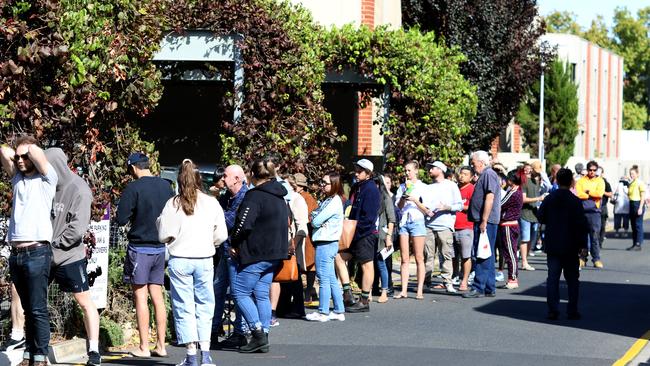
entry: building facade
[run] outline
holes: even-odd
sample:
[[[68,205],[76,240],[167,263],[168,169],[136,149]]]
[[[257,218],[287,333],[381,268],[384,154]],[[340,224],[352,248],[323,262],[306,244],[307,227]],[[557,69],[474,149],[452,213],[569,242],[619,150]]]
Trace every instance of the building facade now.
[[[574,157],[582,157],[588,160],[597,158],[602,159],[619,158],[621,150],[621,133],[622,129],[624,64],[623,57],[574,35],[549,33],[541,38],[551,45],[557,47],[558,57],[568,63],[575,81],[578,86],[578,96],[579,102],[578,123],[579,131],[575,141]]]
[[[299,4],[311,11],[315,22],[325,27],[340,27],[347,24],[353,24],[357,26],[365,25],[373,29],[377,26],[385,25],[392,29],[397,29],[401,27],[401,0],[331,0],[327,1],[317,0],[291,0],[295,4]],[[353,136],[347,136],[353,145],[351,153],[357,156],[383,156],[383,137],[381,133],[381,123],[375,125],[373,121],[383,115],[378,103],[374,101],[365,108],[356,109],[353,118]],[[350,123],[349,119],[337,121],[338,112],[331,111],[336,124]],[[348,130],[343,125],[343,130]]]

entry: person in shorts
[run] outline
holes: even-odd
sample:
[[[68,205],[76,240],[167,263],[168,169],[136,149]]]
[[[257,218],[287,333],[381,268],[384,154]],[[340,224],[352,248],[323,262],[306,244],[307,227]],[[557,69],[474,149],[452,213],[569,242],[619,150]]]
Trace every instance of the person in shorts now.
[[[87,261],[86,250],[83,239],[89,227],[91,216],[92,193],[87,183],[80,177],[72,172],[68,166],[68,158],[60,148],[50,148],[45,151],[45,155],[59,177],[53,202],[51,218],[53,227],[52,250],[52,265],[50,271],[50,281],[55,281],[61,291],[71,293],[83,311],[85,328],[88,339],[88,366],[98,366],[102,363],[99,351],[99,314],[90,294],[87,270]]]
[[[165,341],[167,315],[162,290],[164,282],[165,258],[165,245],[159,241],[156,221],[166,203],[174,194],[171,186],[168,182],[161,178],[153,176],[149,168],[149,159],[144,153],[136,152],[130,155],[127,161],[128,171],[136,179],[128,184],[124,190],[120,199],[117,212],[117,223],[121,226],[131,223],[127,237],[129,241],[124,264],[124,282],[131,285],[133,290],[140,345],[130,353],[135,357],[166,356]],[[154,306],[157,341],[154,351],[149,351],[149,318],[148,297],[150,295]]]
[[[463,166],[458,170],[457,179],[463,205],[462,211],[456,211],[456,219],[454,227],[454,247],[456,255],[460,257],[462,277],[458,291],[468,291],[468,281],[472,266],[471,262],[473,241],[473,228],[474,224],[468,220],[467,215],[470,200],[474,191],[474,186],[471,182],[474,175],[470,166]]]
[[[401,260],[401,292],[393,297],[398,298],[408,298],[407,290],[410,272],[410,258],[409,251],[411,239],[413,244],[413,249],[416,263],[417,283],[416,299],[423,299],[423,289],[425,282],[426,271],[424,254],[425,240],[427,233],[424,215],[418,207],[415,202],[420,200],[426,193],[427,189],[427,185],[418,179],[419,165],[417,161],[411,161],[405,164],[404,168],[406,176],[406,182],[399,187],[396,194],[396,206],[400,210],[399,237]]]
[[[361,159],[355,163],[355,176],[358,182],[352,187],[351,194],[352,205],[348,219],[357,221],[356,229],[348,251],[339,254],[345,262],[353,258],[360,263],[363,274],[361,287],[362,291],[360,300],[346,307],[346,311],[352,313],[369,311],[369,298],[374,280],[374,261],[377,238],[377,232],[376,223],[378,218],[381,200],[381,194],[377,186],[372,179],[374,166],[372,162],[366,159]],[[343,289],[349,288],[349,283],[343,283]]]

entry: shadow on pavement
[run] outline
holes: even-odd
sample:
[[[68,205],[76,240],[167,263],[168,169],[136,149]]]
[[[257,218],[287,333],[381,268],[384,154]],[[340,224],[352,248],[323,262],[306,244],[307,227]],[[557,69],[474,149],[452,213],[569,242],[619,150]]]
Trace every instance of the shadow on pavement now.
[[[498,299],[476,308],[478,312],[527,321],[553,324],[559,326],[583,329],[635,338],[641,337],[650,327],[650,323],[646,321],[648,312],[647,305],[650,301],[650,286],[646,285],[587,282],[580,282],[580,291],[579,310],[582,316],[582,320],[566,320],[566,284],[561,280],[561,299],[560,310],[562,314],[559,321],[547,321],[546,286],[536,286],[521,292],[511,294],[517,296],[537,297],[541,299]]]

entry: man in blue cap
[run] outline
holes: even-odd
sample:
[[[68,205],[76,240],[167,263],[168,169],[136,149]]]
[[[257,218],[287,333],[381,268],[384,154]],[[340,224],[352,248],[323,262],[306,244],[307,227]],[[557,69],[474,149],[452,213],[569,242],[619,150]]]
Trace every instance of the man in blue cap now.
[[[153,176],[149,168],[149,158],[141,152],[133,152],[127,160],[128,171],[136,179],[128,184],[122,193],[117,210],[117,222],[121,226],[131,223],[127,237],[129,242],[124,264],[124,281],[132,286],[136,311],[137,324],[140,337],[140,347],[131,352],[134,356],[143,357],[157,356],[162,357],[168,356],[165,349],[166,319],[166,312],[162,290],[164,282],[165,254],[165,245],[158,240],[158,231],[156,225],[156,221],[166,203],[174,194],[170,184],[164,179]],[[148,343],[149,335],[149,324],[148,295],[150,295],[154,306],[157,335],[157,342],[154,350],[150,352]]]

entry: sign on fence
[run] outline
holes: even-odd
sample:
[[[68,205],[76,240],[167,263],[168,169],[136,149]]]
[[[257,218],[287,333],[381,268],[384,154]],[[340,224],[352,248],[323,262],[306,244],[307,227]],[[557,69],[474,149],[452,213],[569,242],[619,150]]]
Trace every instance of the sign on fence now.
[[[90,227],[95,236],[96,244],[92,256],[88,262],[87,269],[91,295],[93,301],[97,308],[105,308],[107,303],[108,277],[108,271],[109,257],[108,252],[109,248],[110,228],[110,213],[108,208],[105,214],[101,221],[92,221]]]

